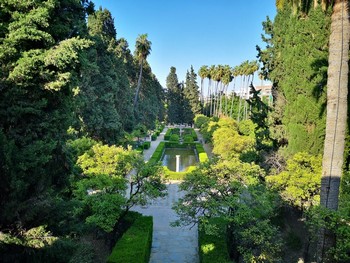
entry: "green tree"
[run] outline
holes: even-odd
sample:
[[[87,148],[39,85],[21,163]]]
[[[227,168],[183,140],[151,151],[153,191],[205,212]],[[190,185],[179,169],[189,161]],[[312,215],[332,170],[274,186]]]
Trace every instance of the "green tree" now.
[[[304,211],[309,209],[311,207],[319,204],[320,198],[320,194],[321,162],[321,156],[313,156],[307,153],[303,152],[295,154],[292,158],[287,161],[287,165],[285,170],[277,175],[271,175],[266,177],[267,183],[273,188],[278,190],[283,200],[284,200],[289,204],[298,208]]]
[[[286,1],[283,9],[279,10],[273,22],[268,18],[263,24],[266,35],[262,38],[266,43],[266,49],[262,50],[258,48],[260,60],[263,64],[262,71],[264,76],[273,82],[274,106],[274,112],[272,113],[273,123],[271,127],[271,136],[276,139],[281,147],[281,152],[286,156],[291,156],[298,152],[304,151],[314,154],[322,153],[323,143],[322,139],[325,134],[325,107],[326,95],[325,91],[327,63],[330,16],[328,11],[324,12],[320,7],[311,9],[307,14],[294,15],[292,4]]]
[[[201,66],[198,72],[198,74],[201,79],[200,93],[201,95],[201,103],[204,107],[204,89],[203,85],[204,79],[206,79],[208,76],[208,66],[206,65],[202,65],[204,66]]]
[[[255,142],[254,136],[240,134],[239,127],[236,121],[232,119],[228,118],[220,118],[217,124],[218,128],[214,131],[212,135],[214,147],[213,149],[213,153],[220,155],[221,158],[225,159],[229,159],[243,157],[243,160],[247,156],[252,152],[254,152]]]
[[[168,75],[166,80],[167,92],[167,98],[168,110],[167,108],[168,122],[171,123],[182,123],[183,110],[182,105],[182,85],[178,82],[178,78],[176,72],[176,68],[171,66],[169,75]]]
[[[133,124],[133,119],[123,117],[127,115],[133,117],[131,103],[125,103],[132,101],[132,96],[129,82],[126,76],[126,72],[125,67],[121,59],[119,59],[113,51],[116,45],[116,31],[114,27],[113,20],[109,11],[100,9],[88,17],[88,27],[91,38],[94,42],[94,46],[89,49],[85,54],[82,66],[82,75],[80,88],[76,96],[77,106],[76,110],[78,122],[76,129],[89,134],[89,136],[107,143],[115,143],[122,135],[124,129],[131,129]]]
[[[1,231],[9,232],[20,237],[23,231],[47,222],[51,215],[47,214],[53,204],[53,195],[68,184],[68,169],[64,152],[64,145],[68,127],[72,124],[73,110],[73,91],[77,85],[82,51],[93,43],[79,35],[84,33],[85,17],[85,7],[78,1],[22,1],[18,2],[2,1],[1,5],[0,56],[1,69],[0,86],[0,134],[1,139],[0,152],[5,157],[0,168],[1,180],[0,221]],[[69,21],[65,22],[68,17]]]
[[[277,196],[267,191],[262,187],[259,186],[259,178],[263,175],[263,171],[257,165],[240,162],[236,157],[228,161],[226,160],[215,163],[205,164],[187,176],[184,182],[180,184],[180,189],[185,191],[186,194],[173,206],[180,219],[173,223],[176,225],[189,225],[200,222],[204,225],[208,224],[210,218],[219,217],[223,218],[227,222],[228,228],[228,238],[233,259],[237,262],[242,256],[245,262],[278,262],[280,258],[282,244],[278,228],[272,224],[271,220],[274,216],[279,205]]]
[[[116,231],[120,221],[135,204],[145,205],[152,199],[163,196],[166,188],[161,179],[161,167],[149,165],[144,162],[143,157],[133,150],[120,147],[97,144],[78,158],[77,164],[82,170],[81,178],[78,178],[74,192],[75,197],[82,202],[82,208],[79,212],[85,219],[87,223],[98,227],[107,232]]]
[[[200,99],[199,88],[196,81],[197,75],[194,71],[193,67],[191,66],[190,72],[187,72],[186,76],[186,80],[183,92],[184,98],[184,103],[186,104],[184,108],[184,122],[189,123],[193,123],[193,120],[195,115],[200,113],[201,111],[201,104]]]

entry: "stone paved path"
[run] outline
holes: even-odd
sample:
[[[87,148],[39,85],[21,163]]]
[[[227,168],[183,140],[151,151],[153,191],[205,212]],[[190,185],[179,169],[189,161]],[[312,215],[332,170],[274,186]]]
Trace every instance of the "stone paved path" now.
[[[132,209],[145,215],[149,215],[153,216],[153,239],[151,252],[150,263],[198,263],[198,230],[196,225],[191,229],[188,227],[171,227],[169,224],[177,219],[177,215],[171,208],[174,202],[176,202],[184,193],[178,191],[179,182],[173,181],[167,184],[168,194],[165,198],[159,198],[146,207],[136,207]],[[152,141],[150,149],[144,151],[145,160],[149,160],[155,149],[162,140],[164,140],[164,135],[167,129],[166,127],[161,135],[157,139],[156,141]]]

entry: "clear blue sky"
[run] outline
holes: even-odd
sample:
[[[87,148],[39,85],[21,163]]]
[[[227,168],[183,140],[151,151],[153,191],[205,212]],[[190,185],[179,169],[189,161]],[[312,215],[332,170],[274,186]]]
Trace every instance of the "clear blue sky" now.
[[[124,37],[128,41],[130,49],[133,53],[136,39],[139,34],[148,33],[148,38],[152,43],[152,50],[148,61],[161,84],[165,87],[165,82],[171,66],[176,67],[179,81],[184,80],[186,72],[192,64],[196,73],[201,65],[208,65],[227,64],[233,67],[246,60],[255,60],[257,54],[255,45],[264,46],[261,40],[262,28],[262,23],[268,15],[272,20],[276,13],[275,0],[251,0],[247,1],[233,0],[114,0],[93,0],[96,10],[100,7],[109,9],[112,14],[117,32],[117,38]]]

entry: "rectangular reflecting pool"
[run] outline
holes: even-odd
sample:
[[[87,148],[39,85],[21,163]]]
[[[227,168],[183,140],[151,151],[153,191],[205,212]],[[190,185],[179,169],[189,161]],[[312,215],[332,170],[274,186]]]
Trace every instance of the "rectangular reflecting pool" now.
[[[162,162],[163,166],[167,166],[169,170],[174,171],[176,171],[176,155],[180,155],[180,172],[185,171],[187,167],[191,166],[195,166],[198,161],[198,159],[193,149],[172,148],[166,148],[163,155]]]

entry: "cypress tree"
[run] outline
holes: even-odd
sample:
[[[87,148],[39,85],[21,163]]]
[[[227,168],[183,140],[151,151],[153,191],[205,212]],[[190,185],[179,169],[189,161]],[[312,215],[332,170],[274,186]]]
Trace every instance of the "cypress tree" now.
[[[169,75],[168,75],[166,80],[167,92],[167,101],[168,107],[167,112],[168,122],[171,123],[182,123],[183,121],[182,95],[182,85],[178,82],[178,78],[176,72],[176,68],[171,66]]]
[[[320,7],[313,9],[307,14],[293,15],[293,8],[289,3],[285,3],[285,7],[278,12],[273,23],[269,19],[263,24],[266,35],[262,39],[267,43],[267,47],[264,51],[258,47],[260,60],[263,64],[263,75],[273,82],[275,109],[273,114],[274,124],[271,130],[272,136],[284,147],[283,152],[289,156],[301,151],[317,154],[322,152],[325,132],[325,113],[327,68],[328,44],[330,17],[329,12],[323,12]]]
[[[199,87],[196,80],[197,76],[193,68],[193,66],[191,66],[190,71],[187,71],[184,92],[184,122],[189,123],[193,123],[194,116],[201,113],[202,109],[202,104],[201,106],[200,98]]]

